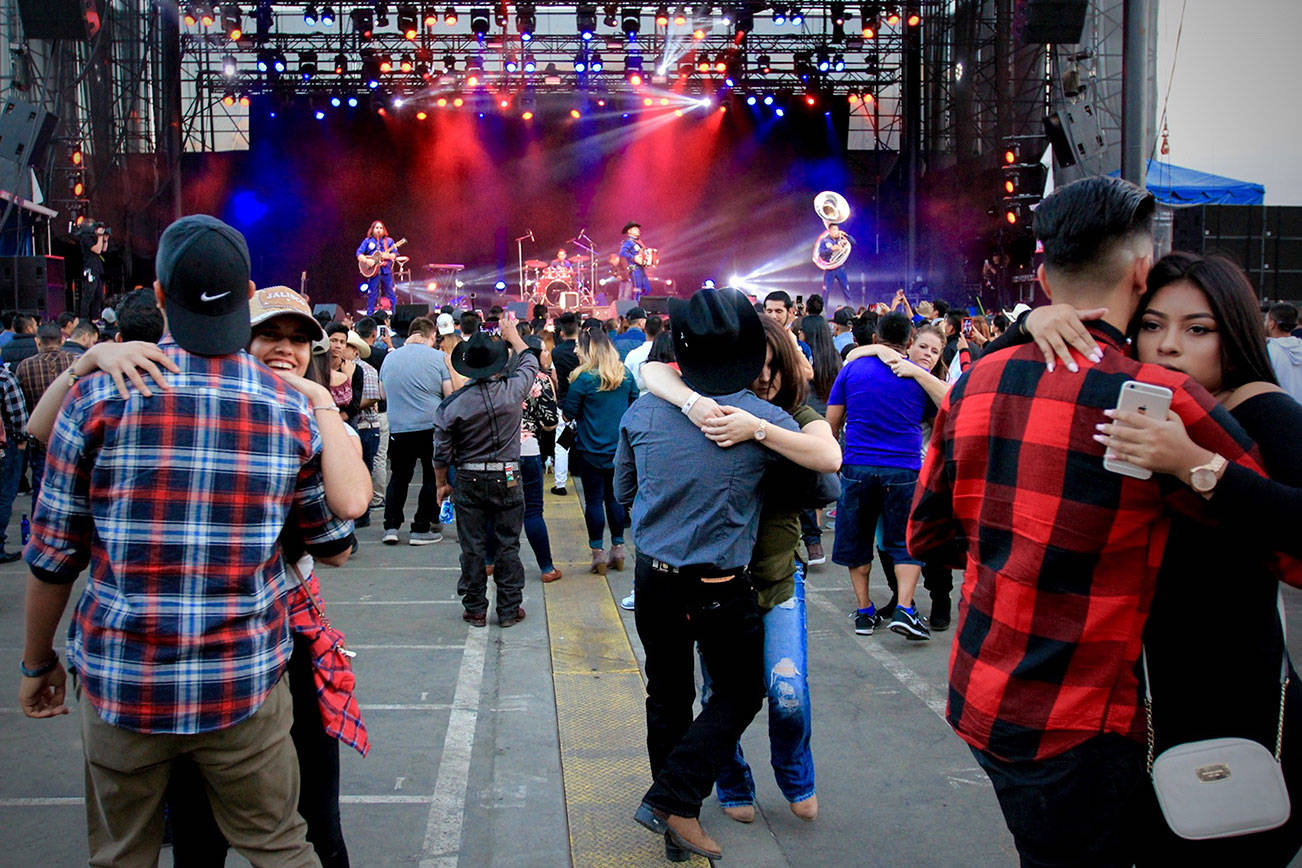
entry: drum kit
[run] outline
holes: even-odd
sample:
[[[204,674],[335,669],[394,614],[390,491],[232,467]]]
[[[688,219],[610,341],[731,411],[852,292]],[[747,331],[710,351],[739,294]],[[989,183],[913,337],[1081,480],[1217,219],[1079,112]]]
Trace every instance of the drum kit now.
[[[565,260],[572,265],[549,264],[541,260],[531,259],[524,261],[525,287],[523,295],[531,304],[540,304],[567,309],[593,304],[591,287],[584,278],[584,266],[592,260],[589,255],[580,254]]]

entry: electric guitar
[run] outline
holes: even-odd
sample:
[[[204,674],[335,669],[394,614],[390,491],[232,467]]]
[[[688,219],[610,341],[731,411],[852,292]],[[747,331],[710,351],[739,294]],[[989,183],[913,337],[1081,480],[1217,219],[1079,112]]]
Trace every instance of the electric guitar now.
[[[370,256],[364,256],[358,260],[359,270],[362,276],[369,278],[374,276],[386,261],[391,262],[397,258],[396,250],[406,243],[408,239],[404,238],[395,243],[391,250]]]

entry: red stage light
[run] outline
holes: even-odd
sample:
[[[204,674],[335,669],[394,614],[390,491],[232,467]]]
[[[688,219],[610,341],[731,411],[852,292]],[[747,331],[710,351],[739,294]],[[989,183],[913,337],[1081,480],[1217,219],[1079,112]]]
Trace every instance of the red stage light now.
[[[436,101],[436,105],[441,108],[447,106],[448,100],[444,97],[439,97]]]
[[[428,281],[426,289],[430,292],[434,292],[438,290],[438,285],[436,281]]]
[[[527,121],[533,119],[534,115],[533,111],[526,111],[521,114],[522,119]]]
[[[222,104],[227,107],[235,106],[236,99],[233,94],[226,94],[222,100]]]
[[[424,21],[424,25],[428,28],[434,28],[437,24],[439,20],[438,13],[431,11],[426,14]]]
[[[499,104],[500,108],[504,109],[508,108],[510,103],[509,99],[504,98],[499,100]]]
[[[635,72],[630,75],[628,79],[629,83],[635,87],[640,87],[643,83],[643,78],[641,74]]]
[[[81,197],[84,193],[85,189],[83,181],[77,180],[74,184],[72,188],[73,195],[76,197]]]
[[[1015,210],[1010,209],[1005,212],[1005,220],[1011,225],[1016,225],[1019,220],[1019,216]]]
[[[379,67],[381,73],[390,73],[392,70],[392,63],[390,59],[386,58],[381,60]]]
[[[898,25],[901,19],[898,13],[893,12],[888,15],[886,22],[887,24],[893,27]]]
[[[648,107],[653,105],[654,101],[651,97],[646,97],[643,101],[644,106],[648,106]]]
[[[417,119],[422,121],[427,119],[427,113],[423,111],[419,111],[421,112],[417,112],[416,117]]]
[[[70,156],[71,162],[75,165],[81,165],[83,161],[83,153],[79,148],[73,150]]]
[[[183,20],[186,26],[194,27],[198,20],[193,10],[187,10],[184,15]]]
[[[460,97],[456,97],[453,101],[453,106],[459,108],[464,105],[464,99]]]
[[[471,74],[467,79],[467,85],[473,87],[479,85],[479,79],[477,75]]]
[[[860,102],[860,98],[858,94],[852,93],[848,95],[848,100],[851,105],[856,105]]]
[[[404,32],[405,38],[409,40],[415,40],[418,31],[414,28],[410,28]]]
[[[377,109],[377,114],[383,117],[387,115],[387,110],[382,106]]]
[[[241,95],[238,100],[241,107],[248,107],[250,104],[250,98],[246,95]]]
[[[921,22],[921,16],[916,13],[912,13],[908,16],[907,23],[909,27],[917,27]]]
[[[241,29],[237,27],[232,29],[228,34],[229,39],[232,41],[238,41],[242,37],[243,33]]]
[[[715,66],[715,71],[719,73],[724,73],[727,69],[727,63],[724,61],[716,61]]]
[[[703,60],[698,61],[696,69],[700,72],[710,72],[710,67],[709,60]]]
[[[214,12],[211,9],[207,9],[201,14],[200,23],[205,27],[212,26],[215,22]]]
[[[693,39],[699,41],[705,38],[706,34],[705,30],[701,28],[697,28],[693,33]]]
[[[569,112],[571,117],[577,119],[581,117],[581,112],[577,109],[573,109]]]
[[[668,98],[661,98],[660,101],[660,105],[662,106],[666,106],[670,103],[669,102]]]
[[[1005,163],[1010,165],[1015,163],[1017,160],[1017,155],[1015,151],[1011,149],[1009,149],[1004,152],[1004,159]]]
[[[816,104],[816,100],[815,96],[811,94],[807,94],[805,97],[805,101],[807,105],[812,107]]]
[[[78,215],[74,223],[79,226],[83,224],[86,219],[85,215]]]
[[[668,27],[669,19],[667,12],[664,13],[658,13],[655,20],[656,26],[661,27]]]
[[[678,117],[683,117],[685,112],[681,109],[676,109],[674,114]]]
[[[1004,188],[1007,194],[1014,194],[1016,191],[1016,182],[1011,178],[1004,181]]]
[[[865,25],[862,30],[862,37],[865,39],[873,39],[876,35],[876,31],[873,27]]]

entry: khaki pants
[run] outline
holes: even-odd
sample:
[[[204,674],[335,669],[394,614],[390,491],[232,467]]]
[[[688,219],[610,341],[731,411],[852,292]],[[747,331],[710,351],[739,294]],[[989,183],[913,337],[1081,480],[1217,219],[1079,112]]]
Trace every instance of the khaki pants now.
[[[228,729],[193,735],[142,734],[107,724],[88,701],[82,704],[81,724],[85,755],[86,810],[91,866],[156,866],[163,833],[162,803],[173,759],[186,754],[199,766],[217,824],[231,845],[256,866],[316,866],[320,864],[306,838],[306,824],[298,814],[299,772],[290,733],[292,706],[287,681],[282,679],[253,716]]]

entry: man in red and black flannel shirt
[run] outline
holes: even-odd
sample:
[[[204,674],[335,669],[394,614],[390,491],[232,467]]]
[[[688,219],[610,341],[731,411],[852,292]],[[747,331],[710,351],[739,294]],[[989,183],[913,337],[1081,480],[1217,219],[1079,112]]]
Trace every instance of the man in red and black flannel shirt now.
[[[1033,343],[983,356],[950,391],[935,421],[933,441],[919,478],[909,529],[909,550],[922,561],[945,555],[965,570],[955,640],[951,653],[948,719],[990,776],[1024,865],[1131,865],[1137,840],[1136,807],[1147,785],[1144,763],[1145,724],[1136,672],[1141,638],[1165,544],[1169,510],[1200,511],[1202,502],[1174,480],[1138,480],[1104,470],[1103,447],[1091,438],[1129,379],[1170,387],[1173,407],[1198,443],[1259,472],[1248,437],[1207,392],[1185,375],[1128,358],[1122,331],[1137,308],[1152,260],[1152,195],[1120,179],[1088,178],[1059,189],[1040,204],[1034,226],[1046,254],[1038,279],[1055,302],[1108,310],[1102,320],[1088,324],[1099,351],[1055,371]]]

